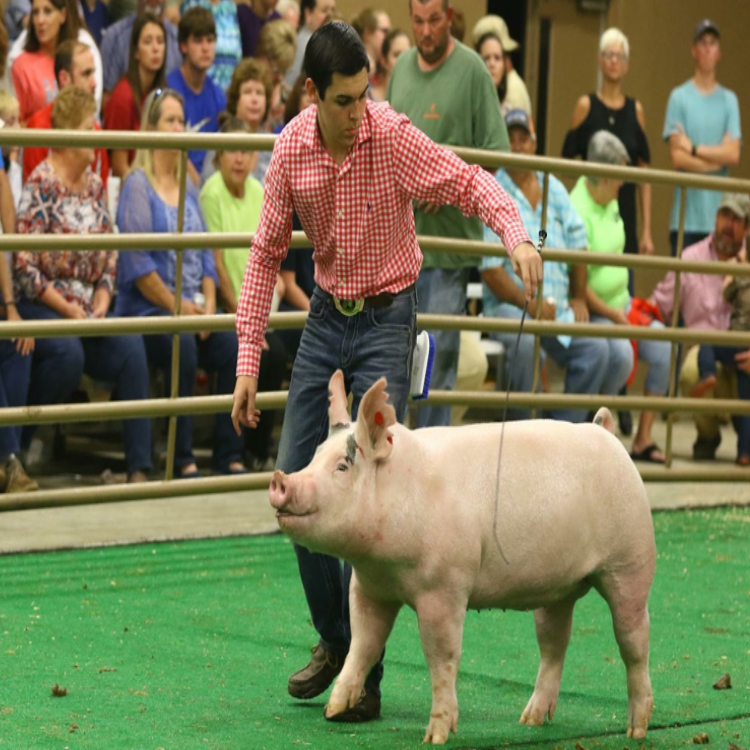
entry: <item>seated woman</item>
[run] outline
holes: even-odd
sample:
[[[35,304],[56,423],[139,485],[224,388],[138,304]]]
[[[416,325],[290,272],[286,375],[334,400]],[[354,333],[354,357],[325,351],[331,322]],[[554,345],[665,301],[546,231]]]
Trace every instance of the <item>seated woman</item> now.
[[[622,182],[613,179],[581,177],[571,193],[571,201],[585,224],[590,251],[622,255],[625,250],[626,237],[624,224],[618,207],[617,198]],[[629,325],[633,301],[628,290],[628,269],[623,267],[601,266],[589,266],[588,273],[587,299],[593,322]],[[637,356],[650,366],[644,386],[644,395],[663,396],[668,392],[671,348],[669,341],[643,340],[637,341]],[[601,130],[593,135],[588,146],[587,161],[619,166],[627,164],[629,160],[627,150],[618,137],[607,131]],[[665,456],[652,439],[651,432],[655,416],[654,411],[642,411],[630,454],[633,459],[664,464]],[[620,339],[610,339],[610,345],[625,345],[627,341]],[[651,327],[661,327],[661,323],[655,319],[650,321]]]
[[[26,406],[34,344],[34,339],[25,339],[13,340],[5,339],[0,341],[0,408]],[[32,491],[38,489],[38,484],[27,475],[19,457],[20,449],[21,428],[14,426],[0,427],[0,492],[12,493]],[[6,320],[14,322],[21,319],[16,307],[12,283],[12,278],[5,252],[0,252],[0,288]],[[4,170],[0,182],[0,192],[4,193],[10,190]]]
[[[104,108],[104,129],[137,131],[140,127],[143,102],[150,92],[165,85],[166,49],[166,39],[165,28],[161,20],[147,13],[137,18],[131,31],[128,69],[126,74],[115,87]],[[134,160],[135,150],[113,149],[111,154],[112,172],[115,177],[123,178]]]
[[[213,163],[217,170],[206,183],[201,192],[200,199],[208,230],[212,232],[251,232],[257,230],[263,198],[263,186],[250,175],[253,151],[226,150],[217,152]],[[227,312],[235,313],[250,248],[214,249],[221,297]],[[268,332],[266,336],[266,346],[261,355],[258,391],[280,390],[286,374],[287,355],[278,333]],[[273,412],[261,421],[255,430],[245,430],[245,445],[251,456],[250,466],[255,470],[273,470],[274,464],[270,449],[274,421]],[[248,126],[236,117],[224,113],[220,118],[220,133],[250,133]]]
[[[116,221],[121,232],[176,232],[179,196],[178,172],[180,152],[176,150],[138,150],[133,167],[122,188]],[[115,314],[125,316],[170,315],[174,310],[176,255],[174,250],[122,252],[118,266],[118,294]],[[238,345],[234,331],[180,335],[179,396],[192,396],[198,367],[217,372],[217,391],[222,394],[233,394]],[[216,313],[217,277],[213,252],[206,250],[183,250],[182,298],[181,311],[187,315]],[[167,88],[149,95],[144,104],[141,131],[184,132],[185,126],[182,98],[176,91]],[[234,432],[229,411],[216,416],[213,444],[213,468],[220,473],[243,473],[243,439]],[[200,476],[193,453],[192,416],[178,418],[175,463],[175,475],[186,478]],[[165,371],[168,390],[171,368],[172,334],[144,336],[148,361]],[[189,183],[185,199],[184,232],[206,232],[196,189]]]
[[[114,289],[117,259],[117,251],[18,252],[13,255],[18,310],[23,319],[100,318],[107,316]],[[28,400],[29,404],[52,404],[66,401],[78,385],[83,372],[98,380],[114,383],[117,397],[124,400],[139,400],[148,398],[148,369],[142,338],[137,336],[40,338],[36,341]],[[18,233],[106,234],[112,231],[102,180],[89,169],[95,158],[94,147],[51,149],[49,156],[33,170],[25,186],[18,212]],[[71,85],[57,96],[52,111],[52,127],[58,129],[93,130],[96,107],[94,96]],[[128,481],[144,481],[151,466],[150,420],[142,418],[123,421]],[[23,430],[24,447],[31,439],[31,430]]]

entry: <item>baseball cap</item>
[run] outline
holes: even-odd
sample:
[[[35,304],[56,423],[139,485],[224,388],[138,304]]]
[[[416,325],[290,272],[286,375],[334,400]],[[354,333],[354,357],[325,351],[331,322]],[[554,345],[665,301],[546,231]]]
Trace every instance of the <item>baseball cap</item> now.
[[[724,192],[721,198],[719,209],[727,208],[750,224],[750,197],[746,194]]]
[[[715,23],[708,19],[704,19],[699,22],[694,31],[693,38],[694,43],[698,41],[703,34],[708,33],[712,33],[716,35],[716,37],[720,37],[720,33],[718,28]]]
[[[520,127],[526,130],[529,134],[533,133],[528,113],[521,109],[513,109],[506,113],[505,120],[507,129],[509,130],[513,127]]]
[[[477,22],[472,31],[472,43],[474,47],[485,34],[493,34],[498,37],[505,53],[509,53],[519,48],[519,43],[511,38],[507,25],[503,18],[497,15],[491,14],[483,17]]]

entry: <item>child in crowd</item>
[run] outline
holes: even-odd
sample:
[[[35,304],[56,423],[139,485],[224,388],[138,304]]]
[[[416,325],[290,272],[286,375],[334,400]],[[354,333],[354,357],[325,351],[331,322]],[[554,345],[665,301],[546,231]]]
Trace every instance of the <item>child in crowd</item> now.
[[[11,188],[14,206],[17,208],[19,204],[23,187],[22,170],[18,160],[19,154],[19,147],[5,146],[2,150],[3,163]],[[17,128],[19,124],[19,103],[15,97],[4,90],[0,90],[0,120],[2,120],[1,128]]]
[[[738,368],[735,361],[735,355],[746,350],[746,347],[705,344],[699,347],[698,362],[700,380],[690,392],[692,397],[702,397],[717,384],[716,367],[718,361],[722,366],[736,370],[739,398],[743,400],[750,400],[750,374]],[[723,294],[726,301],[733,305],[729,329],[733,331],[750,332],[750,277],[728,275],[725,279]],[[750,466],[750,416],[739,416],[733,418],[738,435],[737,463],[741,466]],[[742,249],[737,258],[739,263],[748,263],[747,249]]]

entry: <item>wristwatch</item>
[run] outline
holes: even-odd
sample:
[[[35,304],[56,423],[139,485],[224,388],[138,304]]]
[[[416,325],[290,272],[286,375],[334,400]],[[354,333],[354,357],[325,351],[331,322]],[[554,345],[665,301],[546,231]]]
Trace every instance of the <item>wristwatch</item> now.
[[[697,155],[697,145],[695,144],[692,145],[692,150],[691,152],[693,157],[696,157]]]

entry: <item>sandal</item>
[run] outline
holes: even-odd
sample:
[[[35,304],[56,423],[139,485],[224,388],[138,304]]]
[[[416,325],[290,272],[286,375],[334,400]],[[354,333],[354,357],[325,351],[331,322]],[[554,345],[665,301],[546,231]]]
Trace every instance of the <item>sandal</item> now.
[[[631,451],[630,456],[635,461],[640,461],[654,463],[663,465],[665,462],[664,460],[655,456],[654,454],[663,452],[655,443],[651,443],[640,451]]]

